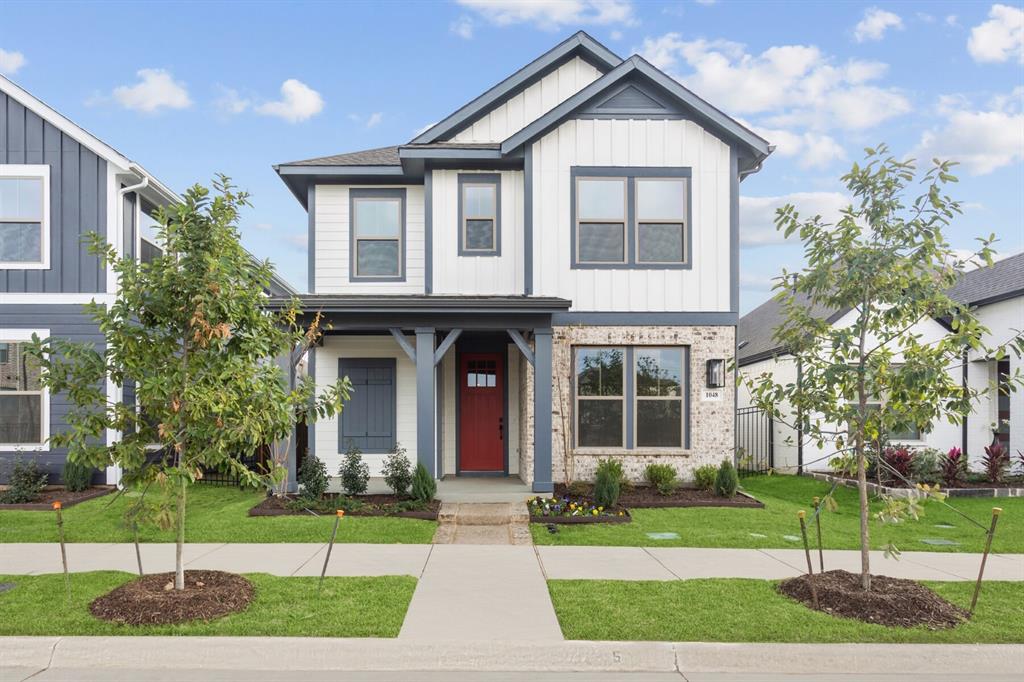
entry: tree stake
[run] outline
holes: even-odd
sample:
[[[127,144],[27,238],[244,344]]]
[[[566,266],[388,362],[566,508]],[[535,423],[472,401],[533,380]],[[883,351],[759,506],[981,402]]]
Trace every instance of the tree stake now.
[[[995,506],[992,510],[992,518],[990,527],[987,534],[986,545],[981,562],[978,576],[969,611],[969,616],[973,616],[975,608],[980,592],[986,562],[991,546],[998,519],[1003,509]]]
[[[805,520],[805,511],[801,509],[798,513],[805,552],[808,571],[807,576],[812,595],[813,604],[815,609],[819,608],[818,598],[813,578],[813,571]]]
[[[820,572],[824,572],[821,526],[821,519],[820,498],[816,495],[813,499],[815,514],[815,518],[817,530],[817,541],[819,557]]]
[[[63,529],[62,504],[59,500],[52,503],[53,508],[56,512],[57,525],[60,548],[67,598],[69,605],[71,601],[71,590],[64,534]]]
[[[318,586],[318,594],[320,592],[330,558],[333,547],[340,522],[346,512],[340,509],[336,511],[336,517],[330,541],[328,547]]]

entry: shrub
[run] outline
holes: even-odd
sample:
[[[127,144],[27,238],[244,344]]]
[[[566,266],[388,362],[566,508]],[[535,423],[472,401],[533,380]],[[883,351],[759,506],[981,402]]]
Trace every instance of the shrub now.
[[[90,466],[70,460],[66,461],[63,473],[63,477],[65,489],[72,492],[78,492],[83,491],[90,487],[94,469]]]
[[[725,459],[722,463],[717,472],[715,480],[714,489],[716,495],[730,498],[735,495],[739,485],[738,474],[731,460]]]
[[[363,460],[361,450],[353,444],[343,457],[339,470],[342,488],[349,495],[356,495],[365,493],[367,489],[369,480],[369,468]]]
[[[718,468],[712,464],[708,464],[697,468],[694,473],[694,477],[695,485],[700,489],[708,491],[713,491],[717,474]]]
[[[577,497],[585,497],[590,495],[591,491],[590,485],[583,481],[573,481],[567,485],[567,491],[570,496]]]
[[[412,483],[412,473],[411,464],[407,456],[406,451],[400,444],[396,443],[394,452],[388,455],[384,462],[383,473],[385,483],[393,490],[396,495],[401,497],[406,495]]]
[[[426,503],[434,499],[436,493],[437,485],[435,479],[431,476],[422,463],[417,464],[411,487],[412,497],[419,502]]]
[[[649,484],[656,488],[661,495],[670,495],[675,489],[677,484],[676,479],[677,475],[675,470],[671,465],[665,464],[658,464],[652,463],[647,466],[645,470],[645,477]]]
[[[610,459],[599,460],[596,471],[594,490],[594,500],[597,505],[610,508],[615,506],[620,495],[624,476],[621,461]]]
[[[327,492],[329,482],[326,465],[311,453],[307,453],[298,472],[297,479],[301,487],[300,496],[306,500],[318,500]]]
[[[943,456],[941,452],[933,448],[923,448],[913,452],[910,465],[910,472],[912,480],[916,482],[926,482],[930,483],[939,480],[940,474],[940,462]]]
[[[962,481],[965,477],[967,468],[966,463],[967,458],[963,456],[961,449],[958,447],[952,447],[940,460],[939,464],[940,474],[943,484],[947,487],[954,487]]]
[[[912,456],[908,448],[901,446],[897,447],[886,447],[881,454],[881,459],[885,466],[879,467],[880,479],[898,485],[903,485],[910,475]]]
[[[1021,470],[1021,474],[1024,475],[1024,451],[1017,449],[1017,464]]]
[[[994,442],[993,444],[984,448],[985,454],[982,459],[983,464],[987,481],[991,483],[997,483],[1001,482],[1010,464],[1010,458],[1009,453],[1005,447],[999,442]]]
[[[34,461],[25,461],[18,459],[13,465],[10,476],[8,489],[0,494],[0,502],[10,504],[17,504],[30,503],[37,500],[48,481],[48,474]]]

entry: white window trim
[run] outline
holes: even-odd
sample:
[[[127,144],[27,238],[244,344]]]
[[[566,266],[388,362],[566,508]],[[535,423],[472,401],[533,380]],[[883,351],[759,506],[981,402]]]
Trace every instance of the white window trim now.
[[[41,179],[43,185],[42,194],[41,247],[41,261],[0,261],[0,267],[11,270],[50,270],[50,166],[46,164],[0,164],[0,178],[20,178]]]
[[[41,443],[0,443],[0,451],[5,452],[17,451],[40,452],[47,452],[51,449],[49,445],[50,429],[50,396],[48,390],[44,385],[41,390],[40,411],[41,433]],[[50,337],[50,331],[46,329],[0,329],[0,342],[24,342],[31,341],[33,333],[44,339]]]

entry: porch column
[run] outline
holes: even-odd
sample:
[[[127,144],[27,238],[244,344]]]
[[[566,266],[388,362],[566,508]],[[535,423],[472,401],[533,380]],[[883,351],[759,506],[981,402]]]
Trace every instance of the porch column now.
[[[552,459],[552,328],[536,328],[534,332],[534,470],[533,492],[553,492]]]
[[[425,467],[432,477],[436,477],[435,438],[435,369],[434,356],[435,328],[416,328],[416,367],[417,381],[416,385],[417,407],[417,460]]]

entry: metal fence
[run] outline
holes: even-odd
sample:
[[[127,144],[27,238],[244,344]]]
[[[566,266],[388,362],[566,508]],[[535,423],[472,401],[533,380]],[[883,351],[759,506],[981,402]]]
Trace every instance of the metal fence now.
[[[737,443],[737,469],[741,476],[767,472],[774,467],[774,452],[773,419],[757,407],[738,408],[736,415]]]
[[[230,470],[204,469],[203,476],[196,482],[204,484],[219,486],[237,486],[240,482],[237,476],[233,474]],[[261,447],[254,453],[236,458],[248,469],[261,473],[266,473],[270,450],[266,447]]]

